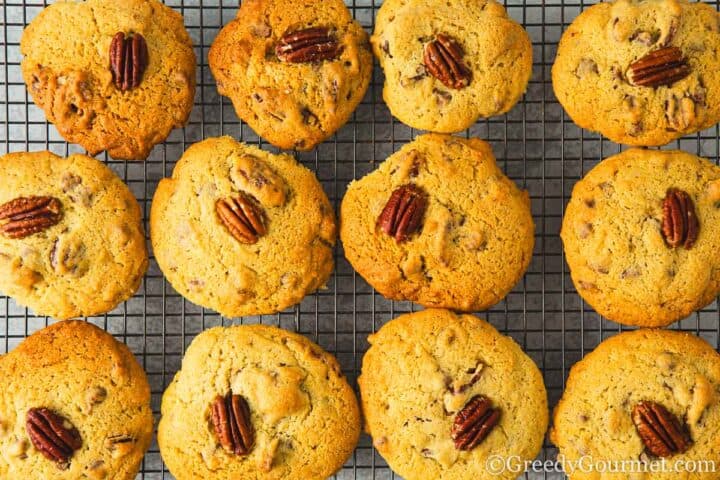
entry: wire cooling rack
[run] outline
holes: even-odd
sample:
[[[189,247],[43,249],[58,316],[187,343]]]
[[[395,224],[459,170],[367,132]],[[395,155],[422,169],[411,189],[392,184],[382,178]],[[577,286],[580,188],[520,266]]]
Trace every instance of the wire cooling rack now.
[[[536,228],[536,245],[529,271],[508,297],[489,311],[479,313],[503,332],[513,337],[542,369],[552,408],[560,397],[569,368],[606,337],[622,330],[618,325],[602,318],[580,300],[568,275],[558,234],[565,204],[576,181],[602,158],[618,152],[621,147],[575,126],[564,113],[551,91],[550,71],[562,30],[591,2],[505,0],[510,15],[525,26],[534,42],[534,72],[525,98],[508,115],[481,121],[464,133],[490,141],[500,165],[511,178],[530,192]],[[152,408],[158,414],[162,393],[179,367],[185,348],[197,334],[210,326],[262,322],[302,333],[336,355],[354,387],[369,335],[394,316],[419,308],[407,302],[390,302],[374,292],[350,267],[338,245],[335,252],[336,270],[325,290],[309,296],[298,306],[272,316],[226,319],[183,300],[164,279],[154,260],[138,294],[113,312],[89,320],[107,330],[130,347],[147,372],[152,388]],[[158,181],[171,173],[175,162],[189,145],[208,137],[226,134],[277,152],[238,120],[230,103],[219,96],[207,62],[207,51],[220,28],[236,16],[238,1],[224,0],[166,0],[167,4],[181,12],[193,41],[199,61],[196,103],[188,127],[173,132],[165,143],[156,147],[146,162],[123,162],[100,156],[128,184],[143,208],[146,229],[151,200]],[[349,182],[366,174],[418,133],[393,119],[382,100],[383,73],[377,66],[369,92],[347,125],[313,152],[297,154],[298,160],[316,172],[336,210]],[[0,51],[0,152],[50,150],[61,155],[84,151],[76,145],[67,144],[29,98],[20,73],[19,41],[23,28],[50,2],[39,0],[2,0]],[[36,317],[9,298],[0,296],[0,353],[10,351],[28,335],[52,322],[44,317]],[[335,479],[397,479],[371,445],[370,437],[364,436],[351,458]],[[717,302],[671,327],[691,331],[718,347],[720,316]],[[670,145],[718,162],[720,133],[716,127]],[[357,20],[371,33],[381,0],[345,0]],[[139,479],[172,479],[163,464],[155,441],[144,461]],[[561,472],[526,472],[525,479],[562,479]],[[553,460],[557,453],[547,442],[538,460]]]

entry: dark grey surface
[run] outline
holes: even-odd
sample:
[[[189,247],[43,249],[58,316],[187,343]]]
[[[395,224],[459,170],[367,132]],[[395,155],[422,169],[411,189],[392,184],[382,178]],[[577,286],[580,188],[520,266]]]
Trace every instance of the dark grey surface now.
[[[525,98],[507,115],[479,122],[464,134],[489,140],[503,170],[531,194],[536,228],[536,244],[532,263],[526,276],[503,302],[480,315],[517,340],[543,371],[551,407],[559,400],[569,368],[603,339],[621,330],[618,325],[600,317],[580,300],[570,280],[558,236],[563,210],[574,183],[603,157],[619,152],[621,148],[595,134],[580,131],[566,116],[552,94],[550,70],[562,29],[590,2],[506,0],[510,14],[528,29],[534,44],[534,73]],[[228,320],[183,300],[164,280],[154,260],[139,292],[129,301],[105,316],[89,319],[129,345],[146,370],[152,386],[154,410],[157,414],[163,390],[179,367],[184,349],[200,331],[214,325],[263,322],[303,333],[337,356],[354,386],[367,345],[367,335],[398,314],[419,308],[408,303],[387,301],[371,289],[348,265],[339,246],[336,250],[337,268],[326,289],[305,299],[302,304],[277,315]],[[156,147],[147,162],[123,162],[100,156],[128,183],[141,205],[147,221],[152,195],[160,178],[170,175],[175,162],[189,144],[222,133],[276,151],[238,120],[229,102],[219,96],[207,64],[207,52],[220,27],[235,17],[238,1],[169,0],[165,2],[182,13],[200,59],[196,103],[187,128],[174,131],[165,143]],[[374,169],[385,158],[419,133],[392,118],[382,100],[382,71],[376,68],[371,89],[347,126],[313,152],[299,154],[298,159],[317,173],[334,205],[338,206],[348,182]],[[48,149],[60,155],[84,150],[63,140],[28,97],[20,72],[19,38],[24,27],[48,2],[36,0],[3,0],[0,15],[0,153]],[[10,351],[29,334],[52,322],[43,317],[36,317],[10,299],[0,296],[0,352]],[[372,447],[367,435],[336,479],[397,479]],[[716,302],[673,327],[694,332],[718,347],[719,312]],[[717,127],[669,145],[717,161],[720,139]],[[370,31],[381,0],[345,0],[356,18]],[[140,479],[168,479],[155,442],[145,459]],[[529,479],[564,479],[559,473],[527,473]],[[539,459],[555,459],[555,450],[547,444]]]

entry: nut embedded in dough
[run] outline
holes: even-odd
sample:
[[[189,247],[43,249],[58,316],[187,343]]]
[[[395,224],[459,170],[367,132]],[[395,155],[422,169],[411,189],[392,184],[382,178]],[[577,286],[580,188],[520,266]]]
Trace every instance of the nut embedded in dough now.
[[[683,453],[689,449],[692,443],[688,437],[685,426],[681,426],[680,421],[662,405],[655,402],[643,401],[634,406],[632,412],[632,418],[638,433],[649,452],[653,455],[659,457],[669,457],[675,454]]]
[[[276,47],[276,55],[282,61],[293,63],[311,63],[320,62],[326,60],[333,60],[340,52],[340,45],[329,28],[325,27],[315,27],[287,33],[282,36]]]
[[[490,433],[500,420],[501,413],[498,409],[494,409],[490,400],[486,397],[482,395],[477,395],[470,400],[456,415],[451,434],[452,437],[458,450],[471,450],[480,444]]]
[[[435,40],[425,45],[424,63],[429,73],[442,82],[445,86],[455,89],[461,89],[467,86],[470,82],[472,78],[472,73],[463,60],[463,52],[459,44],[450,36],[443,34],[438,34]]]
[[[78,431],[66,418],[51,410],[44,408],[32,408],[27,412],[26,427],[28,435],[35,448],[47,458],[61,465],[67,464],[74,452],[82,447],[82,440]]]
[[[699,223],[697,217],[693,200],[686,192],[676,189],[669,189],[663,204],[663,215],[662,232],[668,245],[673,248],[681,246],[689,250],[696,242],[699,232]]]
[[[254,443],[254,433],[247,402],[243,396],[229,393],[224,397],[219,395],[214,399],[211,407],[212,411],[212,422],[217,439],[226,450],[240,456],[249,455]]]
[[[0,221],[6,220],[0,227],[0,231],[9,238],[18,239],[26,237],[45,230],[50,227],[57,224],[62,219],[62,204],[57,198],[45,196],[33,196],[31,197],[20,197],[0,205]]]
[[[235,239],[244,244],[256,244],[259,238],[267,233],[263,212],[248,195],[242,194],[231,197],[220,199],[216,202],[216,210],[219,217],[225,226]]]
[[[634,85],[655,88],[661,86],[668,86],[690,75],[691,69],[679,48],[675,47],[666,47],[651,52],[629,65],[629,79]]]
[[[377,222],[380,229],[393,238],[399,243],[406,241],[409,237],[419,231],[422,227],[422,222],[427,204],[427,194],[420,188],[412,184],[408,184],[396,189],[391,195],[385,207],[378,218]]]
[[[124,32],[118,32],[113,38],[110,48],[110,65],[115,85],[120,91],[127,91],[138,87],[139,86],[148,63],[148,51],[147,44],[143,36],[139,32],[127,38]]]

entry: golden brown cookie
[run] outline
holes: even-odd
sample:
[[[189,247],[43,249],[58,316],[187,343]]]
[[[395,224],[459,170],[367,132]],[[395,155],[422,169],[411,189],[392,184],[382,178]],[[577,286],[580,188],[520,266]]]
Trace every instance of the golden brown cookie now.
[[[151,240],[158,264],[173,287],[192,302],[217,311],[228,317],[275,313],[299,302],[309,293],[324,286],[333,269],[333,248],[336,232],[333,210],[315,175],[288,155],[275,155],[225,137],[207,139],[190,147],[176,165],[172,177],[161,181],[153,199],[151,215]]]
[[[571,275],[579,294],[600,314],[620,323],[646,327],[668,325],[687,316],[712,302],[720,290],[720,168],[701,158],[679,151],[666,151],[631,149],[602,161],[576,184],[566,210],[561,234]]]
[[[720,463],[720,440],[717,433],[720,422],[720,355],[704,340],[684,332],[646,329],[619,334],[606,340],[571,369],[564,394],[555,411],[551,436],[565,461],[565,470],[571,480],[594,480],[598,479],[633,480],[640,478],[647,480],[713,480],[717,478],[717,467]]]
[[[355,22],[342,0],[247,0],[242,3],[236,19],[225,26],[213,43],[209,53],[209,63],[221,94],[230,98],[239,117],[270,143],[284,149],[311,150],[343,126],[364,96],[371,78],[373,63],[367,35],[359,24]]]
[[[556,96],[575,123],[584,128],[599,132],[615,142],[637,146],[664,145],[682,136],[708,128],[720,121],[720,85],[716,73],[720,65],[717,51],[720,46],[720,16],[715,7],[702,2],[690,2],[683,0],[619,0],[614,2],[604,2],[591,6],[575,19],[562,36],[552,71],[553,85]]]
[[[0,157],[0,289],[20,304],[31,308],[36,315],[48,315],[59,319],[104,314],[136,293],[147,269],[148,259],[139,205],[126,185],[104,164],[92,158],[77,154],[64,159],[49,152],[13,153]]]
[[[346,257],[358,273],[385,297],[396,300],[410,300],[429,307],[441,307],[465,311],[482,310],[500,301],[522,277],[531,259],[534,242],[534,229],[528,193],[520,190],[498,169],[490,146],[482,140],[427,133],[418,137],[387,159],[376,171],[350,184],[341,206],[341,236]]]
[[[164,394],[158,436],[162,457],[177,480],[215,480],[260,478],[270,480],[291,480],[326,479],[340,468],[355,448],[360,432],[359,408],[354,393],[343,376],[335,358],[304,337],[275,327],[254,325],[212,328],[197,336],[187,350],[180,370]],[[223,434],[230,425],[237,426],[242,435]]]
[[[396,473],[408,480],[444,479],[449,480],[469,480],[515,479],[518,473],[496,471],[492,462],[495,457],[516,459],[519,464],[534,459],[541,449],[548,421],[548,409],[544,384],[540,370],[512,339],[502,335],[489,324],[472,315],[458,315],[446,310],[431,310],[401,316],[389,322],[368,338],[371,346],[364,357],[359,382],[367,431],[373,437],[373,444]]]
[[[0,391],[0,478],[11,480],[23,479],[64,480],[134,480],[142,459],[151,442],[153,427],[153,418],[150,403],[150,388],[143,370],[128,348],[94,325],[79,321],[67,321],[58,323],[37,332],[27,338],[12,352],[0,357],[0,376],[3,385]]]
[[[88,0],[80,2],[58,2],[45,8],[25,29],[21,40],[22,72],[30,95],[67,141],[80,144],[93,155],[105,150],[113,157],[119,159],[146,159],[154,145],[164,141],[173,128],[183,127],[188,118],[194,101],[196,60],[191,40],[184,27],[182,16],[157,0]]]
[[[471,126],[479,117],[489,117],[507,112],[515,105],[525,91],[532,72],[532,45],[526,31],[509,16],[501,4],[491,0],[456,0],[444,2],[432,0],[385,0],[379,10],[372,40],[373,49],[385,73],[384,99],[393,115],[405,124],[418,129],[446,133],[458,132]]]

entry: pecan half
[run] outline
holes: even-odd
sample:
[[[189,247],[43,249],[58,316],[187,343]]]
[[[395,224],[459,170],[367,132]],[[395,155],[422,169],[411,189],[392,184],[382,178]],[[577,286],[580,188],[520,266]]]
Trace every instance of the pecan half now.
[[[675,47],[665,47],[658,50],[652,51],[633,63],[629,67],[629,79],[631,83],[637,86],[645,86],[654,88],[661,86],[668,86],[686,77],[690,74],[691,70],[690,66],[679,48]]]
[[[66,464],[72,456],[75,451],[81,448],[82,441],[78,431],[67,419],[46,408],[32,408],[27,412],[26,427],[28,435],[35,448],[47,458],[60,464]]]
[[[241,193],[237,196],[218,200],[216,203],[216,211],[222,222],[234,238],[240,242],[246,244],[253,244],[257,242],[259,238],[267,233],[263,211],[250,196]]]
[[[435,40],[427,44],[424,51],[424,64],[428,72],[449,88],[457,89],[461,89],[467,86],[470,82],[472,78],[472,73],[463,59],[463,52],[460,46],[454,39],[447,35],[443,34],[438,34]]]
[[[110,48],[110,67],[116,88],[122,91],[127,91],[139,86],[148,64],[148,51],[146,42],[143,36],[139,33],[126,37],[125,32],[119,32],[113,37]]]
[[[451,436],[458,450],[471,450],[481,443],[498,423],[501,415],[500,410],[492,408],[490,400],[486,397],[482,395],[477,395],[472,398],[456,415],[451,431]]]
[[[23,238],[42,231],[58,223],[62,217],[62,204],[57,198],[46,196],[32,196],[30,197],[20,197],[0,205],[0,232],[11,239]]]
[[[327,27],[314,27],[288,33],[282,36],[275,48],[276,56],[282,61],[293,63],[309,63],[335,59],[339,54],[341,49],[339,43]]]
[[[668,246],[672,248],[682,246],[686,249],[690,249],[695,243],[697,239],[699,231],[699,222],[695,210],[694,203],[688,194],[682,190],[674,189],[669,189],[663,202],[663,212],[662,233]]]
[[[669,457],[677,453],[684,453],[692,443],[685,429],[680,423],[680,421],[663,406],[656,403],[643,401],[634,406],[632,412],[632,420],[648,452],[658,457]]]
[[[212,422],[216,436],[223,448],[228,451],[237,455],[246,455],[250,453],[254,443],[254,431],[251,423],[249,407],[245,399],[240,395],[233,395],[229,393],[224,397],[218,395],[214,400],[212,406]]]
[[[399,244],[405,241],[412,235],[420,230],[422,221],[427,205],[427,196],[422,189],[412,184],[408,184],[400,187],[394,191],[377,220],[377,225],[387,234],[394,238]]]

